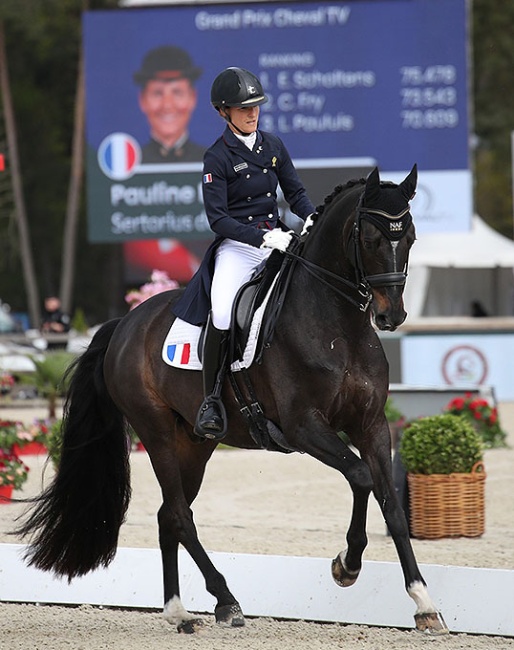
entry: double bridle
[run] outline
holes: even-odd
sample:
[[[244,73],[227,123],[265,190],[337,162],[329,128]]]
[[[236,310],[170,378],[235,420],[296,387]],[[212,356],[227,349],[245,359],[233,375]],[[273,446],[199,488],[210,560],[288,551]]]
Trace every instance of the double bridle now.
[[[409,205],[397,215],[393,215],[381,210],[363,207],[363,194],[358,203],[352,229],[346,243],[346,253],[356,272],[357,281],[353,282],[338,274],[334,273],[290,250],[286,250],[286,255],[294,259],[299,263],[314,277],[340,295],[363,312],[367,310],[372,299],[372,287],[404,286],[407,279],[408,255],[402,271],[396,270],[396,247],[406,233],[412,222]],[[364,219],[375,226],[390,240],[393,250],[395,270],[391,272],[370,275],[366,274],[362,260],[360,246],[360,236],[361,224]],[[345,291],[331,284],[326,278],[338,281],[356,294],[355,299]],[[301,239],[298,246],[304,246]]]

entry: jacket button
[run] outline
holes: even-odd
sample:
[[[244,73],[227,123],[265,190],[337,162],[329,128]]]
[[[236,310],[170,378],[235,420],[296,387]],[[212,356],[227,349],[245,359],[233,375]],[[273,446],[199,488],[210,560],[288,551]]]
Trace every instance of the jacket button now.
[[[266,196],[269,197],[271,197],[271,193],[269,191]]]
[[[246,177],[248,180],[250,178],[250,174],[247,174]]]
[[[269,213],[268,216],[269,219],[272,219],[274,215],[272,214],[274,213]]]
[[[267,173],[268,171],[268,169],[264,168],[263,171],[263,173]]]
[[[248,221],[252,221],[253,220],[253,216],[249,216],[248,219]]]
[[[248,202],[252,200],[252,197],[247,197],[247,200]]]

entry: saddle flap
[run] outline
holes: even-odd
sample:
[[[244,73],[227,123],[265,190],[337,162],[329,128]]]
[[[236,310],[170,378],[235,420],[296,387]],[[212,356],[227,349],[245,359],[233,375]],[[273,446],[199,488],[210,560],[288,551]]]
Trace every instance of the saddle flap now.
[[[231,359],[237,359],[241,358],[246,346],[256,312],[266,299],[281,268],[285,257],[275,250],[268,259],[264,267],[250,280],[241,286],[236,295],[232,311],[231,343]]]

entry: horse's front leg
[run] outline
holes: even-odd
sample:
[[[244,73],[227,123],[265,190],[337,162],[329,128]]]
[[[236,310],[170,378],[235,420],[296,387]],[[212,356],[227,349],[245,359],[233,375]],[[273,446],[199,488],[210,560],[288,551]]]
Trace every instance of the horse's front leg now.
[[[420,572],[412,547],[407,520],[398,498],[393,479],[389,428],[384,418],[373,433],[365,438],[369,442],[361,451],[362,457],[366,462],[370,469],[374,485],[373,491],[395,544],[404,576],[406,590],[416,604],[415,623],[418,630],[432,634],[445,634],[449,631],[441,614],[437,609],[428,592],[427,586]]]
[[[335,581],[339,586],[346,587],[353,585],[356,581],[359,575],[362,565],[362,557],[368,541],[366,531],[367,512],[368,506],[369,496],[371,489],[369,486],[361,481],[356,481],[350,484],[353,494],[353,503],[352,514],[350,524],[346,535],[347,547],[345,551],[341,551],[332,562],[332,575]]]

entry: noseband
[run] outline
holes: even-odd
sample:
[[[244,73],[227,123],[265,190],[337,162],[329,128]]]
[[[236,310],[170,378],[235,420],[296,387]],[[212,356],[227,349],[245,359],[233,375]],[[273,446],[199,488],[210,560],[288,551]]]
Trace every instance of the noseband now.
[[[396,248],[399,242],[405,235],[412,222],[409,205],[397,215],[392,215],[382,210],[367,208],[362,205],[364,196],[363,192],[356,208],[354,222],[346,246],[346,253],[356,272],[357,282],[355,283],[308,260],[290,250],[286,250],[286,255],[296,260],[313,276],[358,308],[362,313],[366,311],[372,299],[372,288],[379,287],[404,286],[407,279],[408,255],[403,270],[370,275],[366,274],[362,260],[360,246],[360,236],[361,224],[363,220],[370,222],[380,230],[391,243],[396,269]],[[356,299],[348,295],[347,291],[343,291],[327,281],[325,277],[331,278],[343,284],[357,294]]]

